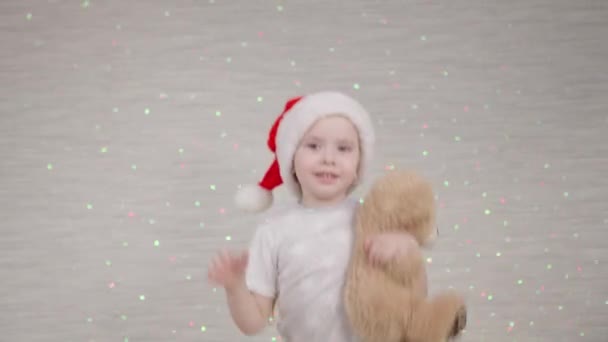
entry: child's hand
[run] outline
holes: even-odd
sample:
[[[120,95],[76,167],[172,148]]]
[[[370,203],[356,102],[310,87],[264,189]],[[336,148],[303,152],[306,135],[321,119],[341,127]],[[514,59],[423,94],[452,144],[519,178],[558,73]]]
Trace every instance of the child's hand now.
[[[212,261],[210,262],[208,272],[208,278],[210,282],[216,285],[224,287],[228,290],[233,288],[244,282],[246,269],[248,260],[248,252],[244,251],[238,254],[228,252],[224,250],[218,253]]]
[[[376,266],[385,264],[402,256],[408,253],[409,250],[419,247],[417,241],[408,233],[381,233],[367,239],[365,242],[364,248],[369,261]]]

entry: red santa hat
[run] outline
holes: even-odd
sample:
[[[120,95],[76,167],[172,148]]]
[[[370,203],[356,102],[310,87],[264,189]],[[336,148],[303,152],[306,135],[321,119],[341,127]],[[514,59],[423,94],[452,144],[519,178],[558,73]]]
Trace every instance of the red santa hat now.
[[[317,120],[326,116],[338,114],[344,116],[350,120],[358,130],[360,142],[361,158],[356,182],[360,183],[372,158],[373,147],[375,138],[373,127],[369,114],[357,101],[346,95],[338,92],[321,92],[293,98],[287,102],[283,111],[275,121],[270,130],[267,143],[268,147],[275,155],[274,160],[260,182],[256,185],[248,185],[243,187],[237,192],[235,200],[238,208],[252,212],[264,211],[272,205],[273,199],[272,190],[282,184],[286,185],[289,191],[299,198],[301,195],[300,188],[293,176],[293,159],[295,152],[302,137]]]

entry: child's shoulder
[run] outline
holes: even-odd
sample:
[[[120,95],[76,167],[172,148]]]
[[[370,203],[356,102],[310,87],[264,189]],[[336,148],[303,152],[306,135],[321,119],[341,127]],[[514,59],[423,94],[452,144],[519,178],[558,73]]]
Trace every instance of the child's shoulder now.
[[[286,205],[274,206],[261,216],[258,217],[258,229],[273,230],[279,229],[284,226],[293,222],[295,217],[298,213],[297,206],[292,204],[288,204]]]

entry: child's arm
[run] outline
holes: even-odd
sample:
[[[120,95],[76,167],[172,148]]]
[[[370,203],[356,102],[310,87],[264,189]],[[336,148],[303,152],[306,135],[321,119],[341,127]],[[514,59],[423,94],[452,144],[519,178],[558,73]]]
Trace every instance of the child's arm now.
[[[268,320],[272,314],[274,299],[256,294],[248,290],[245,281],[241,281],[232,288],[226,290],[227,300],[231,315],[234,322],[242,333],[248,335],[254,335],[263,330],[268,323]]]
[[[208,277],[211,282],[225,288],[229,309],[233,320],[241,332],[247,335],[254,335],[261,331],[267,323],[268,319],[272,313],[273,299],[255,294],[249,290],[246,284],[245,271],[248,261],[248,253],[245,251],[238,255],[225,251],[221,251],[211,262],[209,268]]]

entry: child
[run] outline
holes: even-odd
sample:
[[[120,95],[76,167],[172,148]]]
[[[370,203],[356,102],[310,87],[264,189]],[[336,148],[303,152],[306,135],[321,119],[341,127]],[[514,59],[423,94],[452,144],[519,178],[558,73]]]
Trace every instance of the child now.
[[[236,255],[223,251],[210,263],[208,276],[210,281],[225,288],[232,318],[240,330],[247,335],[257,334],[266,326],[276,302],[279,312],[278,331],[285,342],[343,342],[355,340],[344,310],[342,290],[352,248],[354,214],[358,201],[348,197],[367,172],[373,151],[374,133],[369,115],[361,105],[346,95],[335,92],[321,92],[289,100],[270,131],[268,146],[275,154],[275,160],[258,186],[242,188],[237,195],[237,206],[254,212],[264,210],[272,204],[272,189],[283,183],[298,199],[298,203],[271,218],[259,227],[248,250]],[[376,263],[387,262],[417,245],[415,240],[406,234],[384,234],[370,240],[366,246],[370,262]]]

